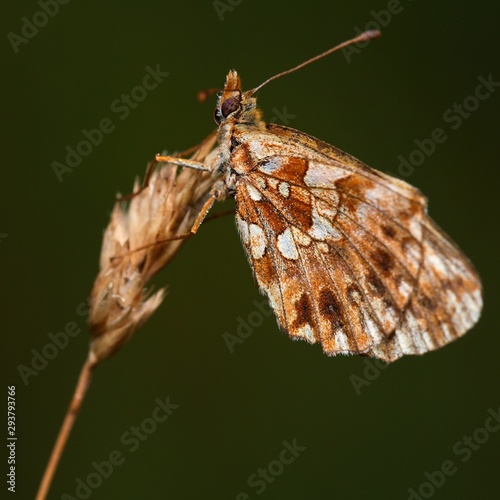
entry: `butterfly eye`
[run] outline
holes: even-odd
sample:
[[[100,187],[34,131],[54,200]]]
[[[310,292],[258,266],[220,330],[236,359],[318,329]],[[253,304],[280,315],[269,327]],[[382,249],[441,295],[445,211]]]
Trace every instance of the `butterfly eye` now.
[[[221,110],[222,116],[225,118],[230,114],[235,111],[239,108],[239,99],[235,97],[231,97],[227,99],[222,103]]]

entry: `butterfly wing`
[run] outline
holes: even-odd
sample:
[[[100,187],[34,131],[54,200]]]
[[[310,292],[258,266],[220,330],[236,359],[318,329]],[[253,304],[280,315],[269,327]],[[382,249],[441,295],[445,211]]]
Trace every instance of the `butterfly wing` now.
[[[420,192],[406,183],[371,169],[354,158],[327,144],[296,130],[269,124],[264,132],[248,134],[243,127],[236,136],[230,165],[238,175],[236,186],[237,224],[255,278],[261,291],[267,294],[280,326],[291,338],[320,343],[328,355],[356,353],[371,355],[390,361],[406,354],[416,354],[437,348],[463,334],[477,321],[481,307],[480,282],[469,262],[426,215],[426,200]]]
[[[422,245],[423,249],[423,260],[417,288],[403,312],[403,320],[389,340],[380,344],[371,350],[368,354],[390,362],[406,354],[421,354],[441,347],[462,335],[478,321],[482,307],[481,285],[478,277],[470,262],[450,239],[430,218],[426,217],[422,223],[423,233]]]

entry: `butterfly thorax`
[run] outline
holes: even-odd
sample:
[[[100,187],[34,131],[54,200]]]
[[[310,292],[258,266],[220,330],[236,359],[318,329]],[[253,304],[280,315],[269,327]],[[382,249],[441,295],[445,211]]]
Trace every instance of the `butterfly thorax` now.
[[[226,174],[226,180],[229,189],[233,189],[236,179],[235,174],[242,174],[248,171],[253,167],[248,156],[244,157],[244,142],[253,135],[266,130],[266,125],[262,118],[262,113],[257,107],[256,100],[251,91],[242,92],[240,79],[236,71],[232,70],[228,73],[224,89],[219,93],[217,104],[214,113],[214,119],[219,126],[218,137],[220,152],[217,170]]]

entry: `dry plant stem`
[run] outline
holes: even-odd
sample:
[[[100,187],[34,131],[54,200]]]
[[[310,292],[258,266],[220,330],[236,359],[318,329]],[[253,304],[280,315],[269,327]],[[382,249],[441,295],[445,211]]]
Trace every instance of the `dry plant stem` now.
[[[172,259],[182,244],[181,239],[196,232],[214,200],[211,191],[215,180],[211,174],[218,151],[215,147],[216,134],[212,133],[196,147],[189,150],[194,152],[191,159],[172,157],[173,161],[164,164],[156,158],[149,166],[142,189],[136,181],[132,194],[119,199],[131,201],[126,208],[119,202],[115,203],[109,224],[104,235],[100,261],[100,269],[90,297],[89,326],[91,332],[90,353],[81,370],[74,394],[53,449],[35,500],[42,500],[46,498],[71,430],[78,415],[91,380],[91,376],[97,364],[119,350],[160,305],[165,295],[165,288],[153,294],[147,288],[148,281]],[[187,166],[191,168],[177,169],[178,165]]]
[[[91,380],[92,373],[97,364],[94,356],[90,355],[87,359],[82,367],[78,381],[71,401],[52,452],[37,493],[36,500],[44,500],[48,494],[53,478],[73,425],[78,415]]]

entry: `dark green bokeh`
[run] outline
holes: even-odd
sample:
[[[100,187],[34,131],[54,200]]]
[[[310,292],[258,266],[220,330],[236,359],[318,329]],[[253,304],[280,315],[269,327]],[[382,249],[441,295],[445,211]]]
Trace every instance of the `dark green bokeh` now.
[[[174,262],[155,280],[158,287],[168,282],[170,293],[161,308],[128,346],[99,368],[56,475],[50,498],[75,494],[77,477],[83,479],[115,449],[126,459],[92,494],[91,499],[234,499],[244,490],[253,499],[405,499],[448,459],[457,469],[434,494],[441,499],[497,498],[500,432],[492,432],[465,463],[455,444],[484,425],[489,410],[500,408],[498,320],[493,309],[498,302],[498,123],[500,92],[498,88],[455,130],[442,119],[445,111],[474,93],[480,75],[500,81],[498,62],[498,3],[442,2],[401,0],[402,10],[383,27],[383,37],[353,56],[349,65],[341,52],[272,84],[259,93],[259,101],[268,119],[278,111],[294,115],[289,125],[334,144],[376,168],[398,175],[398,155],[406,156],[437,127],[445,128],[448,138],[406,179],[429,196],[431,214],[472,258],[484,281],[486,307],[482,320],[465,338],[433,354],[401,360],[383,371],[356,395],[351,375],[362,376],[368,362],[360,358],[326,358],[319,348],[287,340],[270,315],[232,355],[222,340],[223,332],[236,333],[240,318],[246,319],[262,300],[254,284],[231,217],[210,223],[186,244]],[[31,18],[41,7],[33,1],[3,7],[2,135],[3,139],[2,190],[0,257],[4,384],[17,386],[17,498],[33,498],[89,345],[84,320],[75,310],[88,295],[96,274],[101,238],[117,191],[128,192],[156,151],[190,148],[213,129],[212,101],[199,105],[194,97],[200,89],[222,85],[227,69],[237,68],[247,89],[351,36],[394,1],[283,2],[245,0],[219,17],[213,2],[70,2],[15,54],[6,34],[21,34],[22,16]],[[31,349],[42,350],[50,333],[58,333],[74,320],[83,331],[25,386],[19,374],[19,365],[31,365]],[[50,163],[64,161],[66,145],[74,146],[105,117],[116,127],[75,170],[58,181]],[[142,81],[146,66],[157,66],[171,74],[122,121],[109,105]],[[168,397],[181,407],[132,453],[120,436],[152,415],[156,398]],[[307,448],[261,493],[246,483],[249,477],[279,457],[285,439]]]

